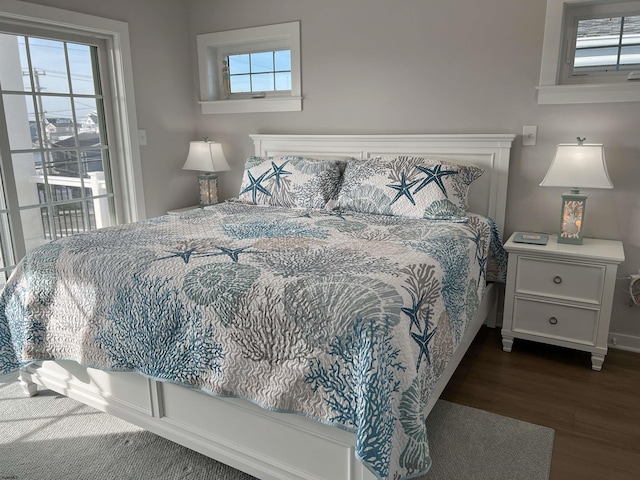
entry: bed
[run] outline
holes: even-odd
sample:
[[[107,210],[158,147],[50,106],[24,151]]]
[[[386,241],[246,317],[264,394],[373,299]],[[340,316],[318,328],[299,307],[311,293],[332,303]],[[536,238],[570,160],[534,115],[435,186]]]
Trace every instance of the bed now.
[[[424,421],[482,324],[495,320],[498,285],[504,280],[506,261],[500,239],[504,222],[511,135],[264,135],[252,135],[256,156],[248,159],[239,198],[232,202],[71,237],[33,251],[14,272],[0,298],[0,371],[19,370],[24,392],[33,396],[40,385],[119,417],[261,479],[343,479],[406,478],[426,472],[430,465]],[[444,187],[463,170],[469,174],[457,208]],[[434,194],[429,220],[412,216],[420,196]],[[393,190],[383,211],[376,210],[383,187]],[[304,187],[291,186],[297,171],[304,179]],[[382,175],[378,183],[362,184],[363,173],[370,178]],[[335,192],[326,187],[327,178],[335,184]],[[393,174],[377,166],[389,164]]]

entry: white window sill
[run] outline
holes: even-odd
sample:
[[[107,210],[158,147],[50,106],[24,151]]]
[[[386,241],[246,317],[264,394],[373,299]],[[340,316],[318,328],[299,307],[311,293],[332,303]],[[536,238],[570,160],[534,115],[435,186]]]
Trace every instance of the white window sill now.
[[[631,83],[609,84],[560,85],[543,85],[537,87],[538,93],[538,104],[574,104],[597,103],[632,102],[640,101],[640,81]]]
[[[250,99],[199,101],[203,114],[247,113],[275,112],[292,111],[302,111],[302,96],[295,97],[279,97]]]

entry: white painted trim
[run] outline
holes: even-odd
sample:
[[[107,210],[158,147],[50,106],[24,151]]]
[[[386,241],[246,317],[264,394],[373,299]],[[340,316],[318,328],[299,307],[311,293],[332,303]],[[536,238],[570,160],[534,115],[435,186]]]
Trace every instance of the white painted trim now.
[[[556,85],[549,85],[536,87],[538,91],[538,104],[572,104],[595,103],[608,103],[640,101],[640,82],[635,83],[605,84]]]
[[[566,4],[585,3],[592,0],[547,0],[547,6],[539,87],[538,85],[538,104],[573,104],[623,102],[640,101],[640,82],[617,84],[561,85],[559,79],[563,38],[563,12]],[[620,0],[600,0],[601,3],[614,3]]]
[[[623,334],[616,333],[614,332],[610,332],[608,338],[608,346],[609,348],[622,350],[636,353],[640,353],[640,337]]]
[[[549,86],[557,84],[557,77],[560,59],[562,36],[562,24],[563,12],[565,0],[547,0],[545,26],[543,45],[542,60],[540,76],[540,86]]]
[[[241,113],[256,113],[280,111],[302,111],[302,97],[297,97],[276,96],[256,99],[227,100],[211,101],[203,101],[199,102],[203,114]]]
[[[122,205],[123,221],[130,222],[146,218],[146,210],[144,200],[141,163],[137,132],[138,128],[134,92],[133,73],[128,26],[125,22],[14,0],[0,0],[0,20],[8,22],[32,25],[45,29],[97,36],[105,40],[110,51],[109,59],[112,91],[110,95],[115,116],[114,121],[117,130],[114,147],[122,161],[119,166],[120,182],[124,188]]]

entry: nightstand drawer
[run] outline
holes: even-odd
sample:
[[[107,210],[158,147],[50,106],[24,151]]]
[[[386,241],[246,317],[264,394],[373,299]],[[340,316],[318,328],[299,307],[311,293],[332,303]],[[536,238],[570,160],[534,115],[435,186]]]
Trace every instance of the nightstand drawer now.
[[[575,264],[557,261],[532,258],[521,255],[518,259],[516,286],[516,293],[532,294],[585,302],[599,305],[601,301],[605,278],[605,265]]]
[[[514,302],[513,323],[512,331],[565,340],[576,343],[595,345],[597,328],[598,328],[599,310],[524,299],[516,298]]]

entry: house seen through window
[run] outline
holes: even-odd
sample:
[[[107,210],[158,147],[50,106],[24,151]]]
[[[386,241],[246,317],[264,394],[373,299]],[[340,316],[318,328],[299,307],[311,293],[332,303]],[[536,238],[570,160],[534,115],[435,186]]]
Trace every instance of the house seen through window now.
[[[640,69],[640,14],[634,15],[587,19],[578,19],[577,24],[577,32],[575,46],[575,55],[573,65],[573,74],[578,75],[589,72],[604,72]]]

